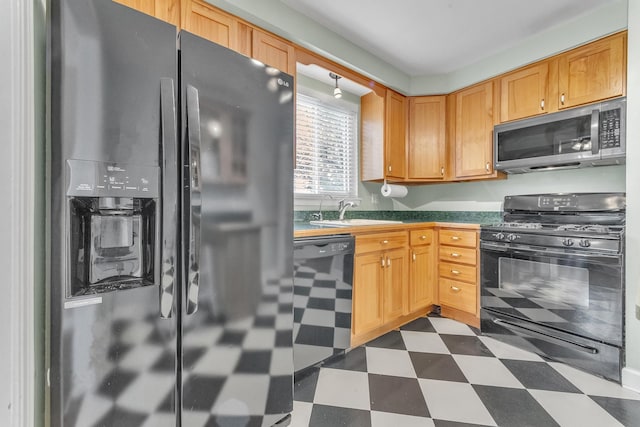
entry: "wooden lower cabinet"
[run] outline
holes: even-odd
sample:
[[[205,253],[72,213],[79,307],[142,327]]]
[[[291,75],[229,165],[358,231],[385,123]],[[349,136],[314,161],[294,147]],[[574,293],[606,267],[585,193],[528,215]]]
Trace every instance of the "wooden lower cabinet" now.
[[[384,271],[381,267],[381,254],[375,252],[355,256],[354,267],[353,306],[352,335],[356,336],[364,334],[382,325],[383,321],[382,304],[382,291],[383,275]]]
[[[476,230],[464,230],[452,228],[441,228],[439,232],[438,263],[438,303],[441,307],[441,316],[461,321],[475,327],[479,327],[479,308],[478,251],[478,236]]]
[[[385,252],[384,257],[385,266],[383,268],[383,319],[384,323],[388,323],[406,314],[408,310],[408,298],[407,287],[408,283],[407,256],[407,252],[405,248]]]
[[[431,311],[434,296],[435,258],[432,228],[417,232],[397,231],[385,233],[376,233],[356,235],[356,252],[354,264],[353,306],[351,346],[356,346],[383,334]],[[416,244],[409,245],[409,235]]]
[[[434,302],[436,267],[436,262],[433,240],[433,230],[416,230],[411,232],[411,243],[409,259],[409,310],[412,312],[430,307]]]

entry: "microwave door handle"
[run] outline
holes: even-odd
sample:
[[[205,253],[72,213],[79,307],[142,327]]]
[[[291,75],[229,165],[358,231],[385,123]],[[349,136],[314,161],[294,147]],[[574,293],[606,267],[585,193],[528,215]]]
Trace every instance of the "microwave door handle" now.
[[[200,124],[199,95],[198,89],[188,84],[186,94],[187,104],[188,156],[189,186],[189,197],[190,201],[188,206],[189,212],[188,219],[189,223],[188,236],[188,250],[187,257],[188,263],[186,271],[187,275],[186,306],[186,314],[191,315],[197,311],[199,299],[200,259],[201,221],[201,172],[200,149],[201,145]]]
[[[600,148],[600,143],[599,139],[600,131],[599,133],[600,114],[599,110],[593,110],[591,116],[591,144],[592,154],[595,155],[599,154]]]
[[[177,130],[176,107],[174,80],[170,78],[162,78],[160,82],[161,132],[161,180],[162,196],[160,200],[161,227],[156,227],[157,242],[162,242],[156,272],[160,277],[160,286],[159,301],[161,318],[168,319],[172,317],[174,301],[176,246],[177,200],[177,146]]]

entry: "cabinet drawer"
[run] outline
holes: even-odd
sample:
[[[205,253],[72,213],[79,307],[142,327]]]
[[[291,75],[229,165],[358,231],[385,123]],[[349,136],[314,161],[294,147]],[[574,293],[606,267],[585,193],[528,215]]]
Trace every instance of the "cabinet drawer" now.
[[[476,250],[474,249],[465,248],[450,246],[445,246],[443,245],[439,247],[439,259],[445,261],[467,264],[476,266]]]
[[[431,244],[433,241],[433,229],[419,229],[415,230],[410,230],[410,242],[411,246],[417,246]]]
[[[465,230],[447,229],[441,229],[439,232],[440,244],[460,246],[472,248],[476,248],[477,244],[477,233],[474,231]]]
[[[475,284],[477,281],[477,271],[475,266],[470,266],[466,265],[449,263],[445,262],[439,262],[439,276],[455,280],[467,282]]]
[[[441,305],[444,305],[464,311],[475,315],[477,307],[477,287],[474,285],[457,281],[441,278],[439,279],[439,301]]]
[[[355,250],[356,254],[383,250],[401,248],[407,246],[408,240],[406,231],[400,231],[402,232],[381,233],[362,235],[356,235],[356,246]]]

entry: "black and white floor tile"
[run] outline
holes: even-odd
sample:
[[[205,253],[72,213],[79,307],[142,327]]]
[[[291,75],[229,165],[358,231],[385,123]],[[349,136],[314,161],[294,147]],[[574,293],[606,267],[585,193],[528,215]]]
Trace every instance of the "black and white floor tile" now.
[[[478,331],[454,320],[437,317],[422,318],[355,349],[340,357],[296,375],[292,427],[358,426],[391,427],[434,426],[439,427],[489,426],[572,426],[589,427],[640,426],[640,395],[611,382],[559,363],[546,361],[534,354],[480,335]]]

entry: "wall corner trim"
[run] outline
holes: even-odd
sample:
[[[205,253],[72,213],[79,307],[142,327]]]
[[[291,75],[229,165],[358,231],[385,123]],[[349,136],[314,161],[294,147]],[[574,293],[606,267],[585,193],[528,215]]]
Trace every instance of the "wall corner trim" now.
[[[622,386],[626,388],[634,391],[640,393],[640,371],[626,367],[622,369]]]

